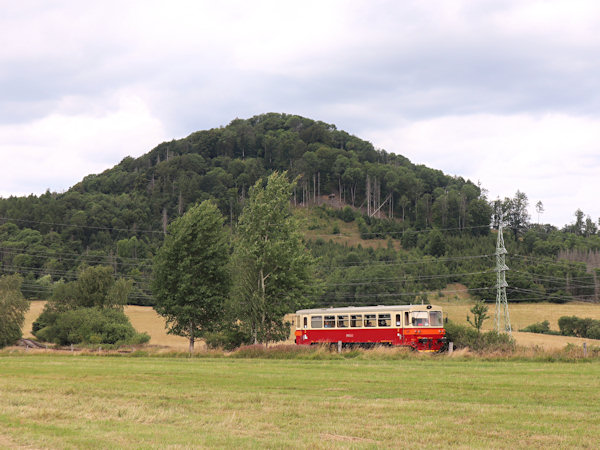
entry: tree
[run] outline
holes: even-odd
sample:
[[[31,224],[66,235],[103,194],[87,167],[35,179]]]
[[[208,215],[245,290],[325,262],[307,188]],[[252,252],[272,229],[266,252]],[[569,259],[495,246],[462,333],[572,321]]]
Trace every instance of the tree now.
[[[442,234],[437,230],[435,230],[430,233],[427,245],[425,250],[427,254],[437,257],[440,257],[444,255],[446,251],[446,244]]]
[[[8,275],[0,277],[0,348],[13,344],[22,337],[22,328],[24,321],[26,312],[29,308],[29,303],[22,295],[21,290],[22,278],[17,275]]]
[[[537,214],[538,214],[538,226],[540,222],[540,216],[545,210],[542,202],[541,200],[537,202],[535,206]]]
[[[43,311],[33,324],[32,332],[39,339],[61,345],[74,344],[98,344],[102,343],[113,344],[140,344],[149,341],[149,336],[145,334],[137,334],[124,312],[123,308],[132,289],[132,280],[114,279],[113,268],[108,266],[91,266],[79,271],[77,280],[65,283],[61,282],[55,285],[52,297],[45,306]]]
[[[93,266],[85,268],[79,272],[78,277],[76,281],[56,284],[52,297],[44,309],[53,309],[60,312],[80,308],[109,308],[122,309],[127,302],[128,296],[132,288],[132,282],[121,278],[115,281],[113,270],[110,266]]]
[[[313,267],[313,259],[304,246],[298,226],[291,213],[289,201],[294,185],[287,180],[286,173],[274,172],[268,179],[264,188],[261,181],[257,182],[250,191],[249,199],[240,217],[233,262],[235,272],[234,293],[232,300],[236,317],[246,326],[255,343],[286,339],[289,328],[283,321],[284,315],[307,303],[306,296],[314,290]]]
[[[583,235],[584,219],[585,214],[584,213],[581,209],[577,209],[574,214],[576,219],[575,224],[574,222],[573,228],[574,232],[578,235]]]
[[[480,333],[484,321],[490,317],[487,314],[488,310],[488,306],[484,302],[480,300],[469,310],[473,315],[473,321],[467,313],[467,322],[477,329],[477,332]]]
[[[198,205],[194,206],[169,226],[167,236],[155,259],[152,286],[156,299],[155,311],[166,318],[169,333],[189,338],[189,352],[193,352],[195,339],[216,328],[222,320],[225,300],[229,290],[230,280],[228,270],[229,252],[230,248],[228,234],[224,226],[224,218],[212,201],[205,201]]]

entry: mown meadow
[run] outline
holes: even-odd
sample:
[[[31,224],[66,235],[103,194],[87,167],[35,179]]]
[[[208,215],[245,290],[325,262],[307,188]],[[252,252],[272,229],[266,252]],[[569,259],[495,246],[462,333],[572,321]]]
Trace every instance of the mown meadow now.
[[[395,359],[383,358],[307,359],[194,358],[109,356],[3,353],[0,357],[0,447],[65,448],[149,447],[340,448],[406,447],[417,448],[473,447],[478,448],[597,448],[600,443],[600,361],[556,362],[481,359],[426,355]]]

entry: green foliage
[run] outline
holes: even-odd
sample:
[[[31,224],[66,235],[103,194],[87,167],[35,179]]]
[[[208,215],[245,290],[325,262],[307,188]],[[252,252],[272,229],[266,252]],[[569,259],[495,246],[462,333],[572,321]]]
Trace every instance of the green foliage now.
[[[478,332],[475,328],[457,324],[449,320],[445,325],[446,337],[449,342],[453,342],[456,349],[464,348],[468,348],[474,351],[512,351],[515,347],[515,341],[507,334],[494,331],[490,331],[483,333]]]
[[[473,326],[479,334],[481,332],[481,328],[484,321],[490,317],[487,313],[488,311],[488,306],[483,301],[479,301],[469,310],[473,315],[473,321],[467,313],[467,322]]]
[[[581,318],[574,316],[563,316],[559,319],[558,323],[561,334],[567,336],[573,336],[592,339],[600,339],[600,320],[588,318]]]
[[[148,342],[150,336],[137,334],[123,311],[123,307],[132,288],[131,281],[121,279],[115,280],[111,266],[93,266],[81,270],[76,281],[56,284],[51,298],[45,306],[43,311],[33,324],[32,333],[39,339],[61,345],[76,344],[127,344]]]
[[[148,342],[150,338],[149,335],[137,333],[122,310],[96,307],[83,307],[56,314],[53,321],[36,331],[36,337],[47,342],[52,342],[59,345],[80,344],[113,344],[117,345],[140,344]]]
[[[64,283],[57,283],[54,288],[53,294],[47,306],[58,311],[62,311],[80,308],[90,308],[94,307],[103,308],[121,308],[126,304],[128,296],[132,288],[132,281],[123,279],[114,279],[113,268],[106,266],[94,266],[87,267],[80,271],[76,281]]]
[[[195,206],[170,225],[164,242],[157,254],[154,265],[154,277],[152,285],[156,300],[155,310],[166,319],[169,333],[187,337],[190,342],[190,352],[193,348],[195,339],[214,329],[224,320],[224,303],[228,293],[230,284],[230,276],[227,269],[230,247],[227,233],[222,216],[213,201],[205,201]]]
[[[353,210],[350,206],[346,206],[341,210],[340,217],[344,222],[349,223],[354,221],[355,219],[355,215]]]
[[[445,241],[441,233],[437,230],[429,233],[429,237],[426,249],[426,253],[433,256],[438,257],[443,256],[446,252],[446,246]]]
[[[545,321],[532,324],[518,331],[544,334],[551,334],[550,325],[549,321],[545,319]]]
[[[560,230],[552,226],[529,223],[527,196],[518,190],[513,197],[489,203],[482,189],[469,180],[446,175],[438,170],[411,163],[407,158],[376,149],[369,143],[325,123],[294,115],[268,113],[244,120],[238,119],[223,127],[195,132],[186,138],[162,143],[140,158],[125,158],[117,165],[101,174],[88,176],[66,192],[0,199],[0,216],[6,219],[0,227],[0,246],[4,249],[0,265],[4,273],[22,273],[22,292],[26,298],[47,298],[54,284],[76,279],[79,271],[88,265],[110,266],[116,277],[135,281],[127,302],[146,305],[154,303],[150,286],[152,260],[164,238],[163,226],[181,216],[193,205],[211,199],[234,228],[253,185],[276,171],[288,171],[290,179],[296,180],[293,190],[294,204],[304,207],[320,204],[319,195],[335,194],[341,208],[326,208],[324,214],[349,222],[355,221],[362,239],[400,239],[404,256],[416,259],[427,255],[437,258],[490,254],[495,244],[490,224],[497,228],[500,213],[507,222],[506,244],[509,251],[507,281],[513,289],[508,301],[541,301],[564,302],[572,299],[595,300],[600,278],[589,263],[600,255],[600,239],[595,221],[580,210],[575,211],[574,222]],[[476,261],[446,262],[424,259],[424,266],[438,265],[444,268],[427,267],[427,273],[452,274],[487,271],[493,262],[482,260]],[[454,277],[446,281],[465,283],[477,298],[489,298],[490,287],[494,285],[493,272]],[[386,219],[362,216],[359,207],[366,204],[368,176],[372,191],[391,201],[378,212],[391,216]],[[401,282],[413,292],[420,287],[438,289],[441,280]],[[379,257],[360,251],[361,262],[373,262]],[[339,279],[340,273],[324,272],[324,281],[329,284],[329,275]],[[344,259],[339,250],[334,258]],[[319,228],[314,222],[309,228]]]
[[[248,329],[238,324],[232,324],[231,326],[225,327],[221,330],[209,332],[204,335],[205,342],[208,348],[215,349],[221,348],[229,351],[238,348],[243,345],[249,345],[252,341],[252,337],[249,332]]]
[[[21,289],[22,278],[17,275],[7,275],[0,277],[0,348],[13,344],[22,337],[22,328],[25,318],[25,314],[29,308],[29,302],[22,296]]]
[[[259,180],[251,190],[249,198],[240,217],[234,250],[233,262],[235,285],[231,306],[235,317],[247,328],[254,342],[276,341],[286,339],[289,334],[289,324],[283,321],[283,316],[307,304],[307,296],[315,291],[313,259],[305,247],[296,221],[290,211],[289,201],[294,185],[287,180],[285,172],[280,174],[276,172],[269,177],[265,187]]]

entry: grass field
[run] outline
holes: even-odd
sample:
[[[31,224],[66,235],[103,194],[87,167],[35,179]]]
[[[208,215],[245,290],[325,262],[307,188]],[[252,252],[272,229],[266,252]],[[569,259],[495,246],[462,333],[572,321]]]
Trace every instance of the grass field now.
[[[247,447],[260,448],[371,448],[375,447],[446,448],[597,448],[600,443],[600,362],[574,363],[551,363],[463,360],[446,357],[427,357],[397,361],[333,360],[326,361],[184,358],[33,355],[8,356],[0,356],[0,446],[42,448],[162,448]]]

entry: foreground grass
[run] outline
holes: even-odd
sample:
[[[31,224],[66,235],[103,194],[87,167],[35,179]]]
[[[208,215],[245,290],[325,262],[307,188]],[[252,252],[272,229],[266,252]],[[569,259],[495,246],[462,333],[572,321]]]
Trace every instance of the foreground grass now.
[[[437,357],[400,360],[309,360],[140,358],[106,356],[6,355],[0,356],[0,446],[65,447],[101,448],[112,447],[291,447],[295,448],[364,447],[473,447],[486,448],[597,447],[600,439],[600,362],[573,363],[461,360]]]

